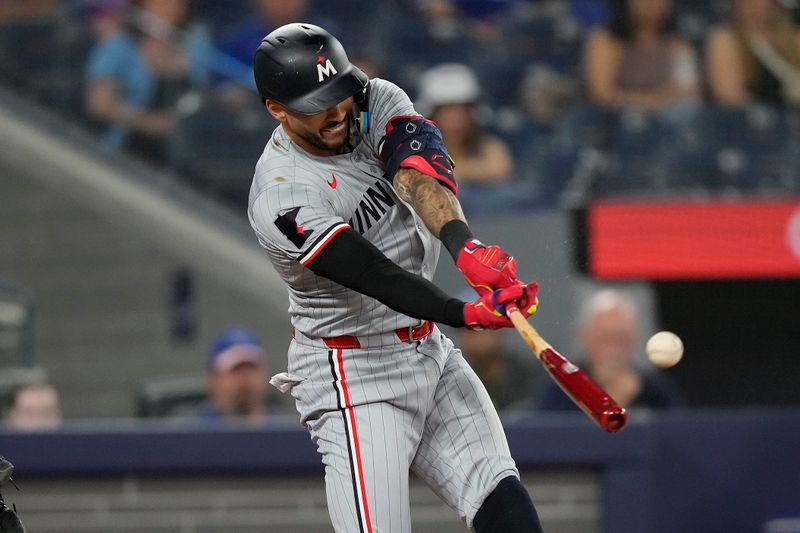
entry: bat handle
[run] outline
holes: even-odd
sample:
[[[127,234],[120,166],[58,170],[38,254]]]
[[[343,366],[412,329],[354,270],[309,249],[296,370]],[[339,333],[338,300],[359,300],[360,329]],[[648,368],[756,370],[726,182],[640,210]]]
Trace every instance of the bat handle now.
[[[542,352],[546,349],[551,347],[538,333],[525,317],[514,302],[509,302],[502,310],[511,321],[519,333],[535,354],[539,359]]]

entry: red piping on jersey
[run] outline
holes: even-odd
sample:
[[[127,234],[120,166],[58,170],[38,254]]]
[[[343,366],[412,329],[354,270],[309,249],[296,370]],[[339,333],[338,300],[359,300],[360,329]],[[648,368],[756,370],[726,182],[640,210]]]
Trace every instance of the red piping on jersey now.
[[[354,446],[361,493],[361,503],[366,521],[367,533],[373,533],[366,494],[360,447],[357,431],[355,414],[350,399],[349,389],[346,383],[345,373],[343,363],[343,355],[341,347],[336,352],[340,378],[339,382],[343,392],[345,408],[348,410],[350,427],[353,439],[353,446]]]
[[[346,229],[351,227],[347,224],[341,224],[341,225],[332,230],[324,239],[319,242],[314,246],[315,250],[312,254],[302,260],[301,263],[304,266],[308,266],[313,259],[318,255],[337,234]]]
[[[400,164],[401,167],[414,169],[439,181],[446,186],[455,194],[457,194],[458,190],[456,183],[452,180],[442,175],[434,169],[428,161],[419,155],[412,155],[403,160]]]

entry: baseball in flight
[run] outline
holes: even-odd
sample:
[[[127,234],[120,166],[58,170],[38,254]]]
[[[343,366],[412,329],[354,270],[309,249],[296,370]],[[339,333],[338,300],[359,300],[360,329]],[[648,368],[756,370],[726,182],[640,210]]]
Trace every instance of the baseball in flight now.
[[[646,345],[646,350],[649,360],[658,367],[666,368],[671,367],[678,363],[681,359],[683,354],[684,348],[682,341],[676,334],[668,331],[661,331],[651,336]]]

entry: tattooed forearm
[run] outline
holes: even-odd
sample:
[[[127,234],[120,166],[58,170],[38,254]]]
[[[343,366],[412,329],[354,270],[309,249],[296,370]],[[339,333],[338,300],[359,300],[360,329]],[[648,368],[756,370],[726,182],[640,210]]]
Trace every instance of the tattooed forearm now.
[[[447,188],[431,177],[415,170],[402,167],[396,174],[393,181],[395,189],[400,197],[411,205],[432,233],[437,237],[443,225],[452,220],[457,219],[466,221],[459,202],[455,195]]]

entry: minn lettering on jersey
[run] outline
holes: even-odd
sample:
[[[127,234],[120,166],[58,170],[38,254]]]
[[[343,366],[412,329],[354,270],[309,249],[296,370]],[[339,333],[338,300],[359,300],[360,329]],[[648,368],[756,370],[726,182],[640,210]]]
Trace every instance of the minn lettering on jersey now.
[[[370,229],[374,223],[381,219],[395,203],[387,186],[382,180],[378,180],[374,185],[367,188],[352,217],[349,221],[349,225],[363,235],[366,231]]]

